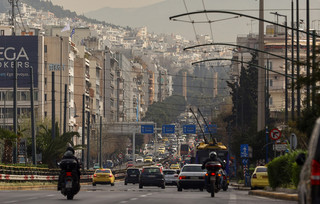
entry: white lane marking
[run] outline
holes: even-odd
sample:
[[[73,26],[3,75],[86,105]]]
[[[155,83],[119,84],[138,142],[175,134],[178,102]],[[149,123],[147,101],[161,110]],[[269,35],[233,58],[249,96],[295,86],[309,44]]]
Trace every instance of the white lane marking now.
[[[48,197],[56,196],[53,194],[48,194],[50,195],[45,195]]]
[[[149,194],[145,194],[148,196],[152,195],[152,193],[147,193]]]
[[[140,195],[140,197],[146,197],[148,195]]]
[[[236,194],[232,194],[231,192],[228,204],[233,204],[237,203],[237,198]]]
[[[7,204],[10,203],[15,203],[19,201],[17,201],[13,200],[15,201],[9,201],[3,202]]]
[[[122,201],[119,203],[127,203],[129,201]]]
[[[132,199],[129,199],[133,201],[139,199],[137,198],[130,198]]]

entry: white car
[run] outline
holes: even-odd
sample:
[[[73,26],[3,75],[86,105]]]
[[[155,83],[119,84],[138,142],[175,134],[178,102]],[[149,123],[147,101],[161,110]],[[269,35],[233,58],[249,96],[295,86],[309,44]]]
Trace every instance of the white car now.
[[[168,185],[177,185],[178,179],[178,174],[176,170],[170,169],[164,169],[163,172],[165,180],[165,184]]]
[[[143,157],[137,157],[136,160],[137,163],[141,162],[145,162],[144,161]]]

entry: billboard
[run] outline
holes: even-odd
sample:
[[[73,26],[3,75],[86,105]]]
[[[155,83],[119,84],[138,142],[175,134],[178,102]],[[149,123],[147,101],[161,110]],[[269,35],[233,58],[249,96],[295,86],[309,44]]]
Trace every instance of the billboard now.
[[[30,79],[31,68],[33,68],[34,82],[35,89],[38,85],[38,36],[0,36],[0,88],[6,88],[13,87],[14,79],[14,67],[17,66],[17,81],[18,87],[30,87],[31,80]]]

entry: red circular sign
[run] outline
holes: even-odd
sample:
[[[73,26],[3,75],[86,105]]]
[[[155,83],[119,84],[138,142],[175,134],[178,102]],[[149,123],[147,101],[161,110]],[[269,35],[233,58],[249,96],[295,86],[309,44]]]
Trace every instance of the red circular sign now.
[[[280,139],[281,135],[281,131],[279,129],[275,128],[271,130],[270,133],[270,137],[272,140],[276,140]]]

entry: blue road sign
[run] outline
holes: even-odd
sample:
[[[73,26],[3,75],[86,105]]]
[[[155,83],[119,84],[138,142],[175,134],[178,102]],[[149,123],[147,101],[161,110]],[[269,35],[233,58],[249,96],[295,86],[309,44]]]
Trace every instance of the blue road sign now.
[[[245,166],[247,166],[248,162],[248,159],[242,159],[242,164]]]
[[[154,126],[152,125],[141,125],[141,133],[144,134],[153,134],[154,132]]]
[[[241,144],[240,149],[241,150],[240,153],[240,157],[243,158],[249,157],[249,151],[248,144]]]
[[[210,124],[207,126],[208,125],[204,125],[204,133],[210,133],[211,132],[212,133],[217,133],[217,125],[215,124]],[[210,130],[210,132],[208,131]]]
[[[163,125],[162,128],[162,133],[165,134],[171,134],[175,133],[175,125]]]
[[[196,134],[196,125],[184,125],[183,128],[183,133],[186,134]]]

